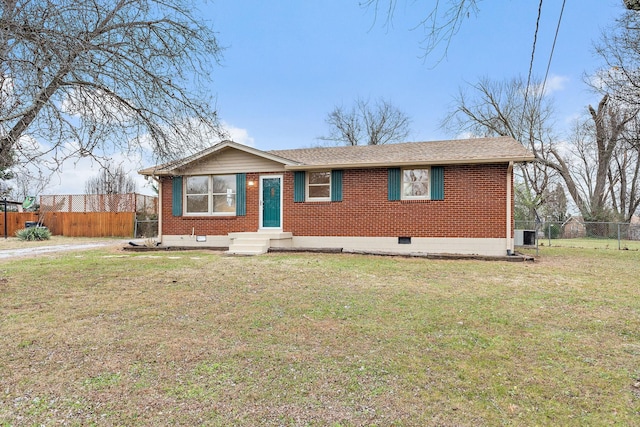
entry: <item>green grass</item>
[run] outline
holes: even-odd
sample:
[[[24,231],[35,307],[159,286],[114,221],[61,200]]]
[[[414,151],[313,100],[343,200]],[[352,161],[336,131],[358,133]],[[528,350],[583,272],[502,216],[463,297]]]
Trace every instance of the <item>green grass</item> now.
[[[0,425],[265,425],[282,426],[569,425],[634,425],[640,417],[640,390],[634,386],[640,377],[640,252],[547,247],[535,263],[449,261],[334,254],[270,254],[259,257],[227,257],[211,252],[161,252],[130,254],[109,249],[0,262]]]

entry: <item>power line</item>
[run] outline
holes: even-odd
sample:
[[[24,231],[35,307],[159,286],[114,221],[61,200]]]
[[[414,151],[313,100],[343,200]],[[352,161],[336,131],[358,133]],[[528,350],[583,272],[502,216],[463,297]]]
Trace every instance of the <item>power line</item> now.
[[[559,17],[554,37],[554,39],[548,62],[546,71],[542,86],[541,95],[543,95],[545,88],[554,52],[557,40],[562,19],[565,6],[566,0],[563,0],[562,6]]]
[[[540,0],[539,5],[535,31],[534,36],[532,50],[527,81],[525,92],[522,114],[520,122],[523,122],[527,104],[529,90],[531,79],[534,60],[537,41],[537,38],[541,16],[543,0]]]
[[[536,22],[536,28],[534,34],[534,38],[527,82],[525,92],[522,118],[523,120],[527,103],[531,80],[536,47],[542,8],[543,0],[540,0],[537,19]],[[545,75],[540,92],[540,96],[543,96],[546,85],[553,56],[562,20],[566,2],[566,0],[563,1],[556,28],[552,47],[547,64]]]

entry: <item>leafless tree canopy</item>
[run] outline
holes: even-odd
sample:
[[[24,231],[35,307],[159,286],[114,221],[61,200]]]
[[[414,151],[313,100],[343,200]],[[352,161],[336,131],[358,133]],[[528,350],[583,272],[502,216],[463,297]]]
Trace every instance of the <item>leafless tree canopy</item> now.
[[[351,108],[337,107],[327,116],[326,122],[330,127],[330,134],[319,139],[346,145],[378,145],[405,141],[410,133],[410,120],[408,116],[389,102],[383,99],[379,99],[373,105],[367,100],[357,99]]]
[[[533,207],[544,204],[549,193],[548,186],[555,176],[559,176],[582,216],[588,221],[629,220],[640,204],[640,170],[638,166],[638,139],[637,134],[638,108],[621,102],[607,95],[603,96],[596,108],[589,105],[586,117],[577,122],[574,129],[565,143],[553,130],[551,102],[536,90],[540,85],[534,84],[525,103],[524,97],[525,89],[521,78],[502,83],[484,79],[472,87],[472,95],[462,91],[455,101],[456,106],[446,119],[444,124],[452,131],[462,131],[481,136],[502,135],[512,136],[530,148],[539,161],[535,164],[526,166],[522,169],[524,179],[522,189],[524,199],[530,199]]]
[[[545,158],[556,137],[553,128],[553,105],[549,100],[541,95],[541,83],[534,80],[532,87],[526,96],[526,82],[521,78],[516,78],[506,81],[495,81],[488,78],[482,78],[476,83],[460,90],[458,95],[454,99],[454,106],[443,122],[443,126],[453,133],[466,133],[477,136],[510,136],[524,144],[541,158]],[[555,174],[554,170],[544,163],[522,165],[520,170],[524,179],[522,189],[526,192],[525,199],[530,199],[531,209],[535,209],[544,202],[544,195]]]
[[[595,50],[603,62],[603,66],[590,81],[591,85],[599,91],[631,104],[640,104],[640,14],[635,11],[626,11],[612,26],[603,30],[600,41],[595,44]]]
[[[110,164],[103,168],[102,169],[98,176],[88,179],[85,184],[85,190],[86,194],[101,194],[105,195],[133,193],[137,191],[137,186],[135,180],[126,173],[122,166],[115,167]]]
[[[13,174],[9,171],[1,169],[0,170],[0,198],[8,197],[11,193],[12,192],[12,188],[5,182],[13,178]]]
[[[415,15],[423,17],[416,24],[416,28],[421,28],[424,32],[423,47],[425,51],[425,58],[440,46],[443,46],[443,54],[438,60],[442,59],[446,54],[453,37],[458,33],[464,20],[478,13],[478,6],[479,0],[438,0],[434,1],[410,1],[411,6],[420,9]],[[362,0],[360,5],[374,11],[376,21],[382,14],[385,25],[391,25],[399,0]]]
[[[554,150],[553,155],[556,168],[562,168],[568,190],[585,218],[593,221],[618,220],[629,221],[640,204],[638,150],[637,141],[638,119],[638,109],[619,102],[605,94],[596,108],[588,106],[588,117],[577,122],[570,139],[570,153],[564,154],[558,150]]]
[[[53,169],[69,156],[99,156],[111,151],[124,151],[150,147],[162,158],[171,158],[189,151],[197,140],[193,133],[216,134],[219,128],[208,86],[210,68],[218,62],[221,51],[213,31],[197,18],[197,11],[190,0],[83,0],[4,0],[0,14],[0,165],[9,165],[16,161],[32,161],[46,154],[53,159]]]

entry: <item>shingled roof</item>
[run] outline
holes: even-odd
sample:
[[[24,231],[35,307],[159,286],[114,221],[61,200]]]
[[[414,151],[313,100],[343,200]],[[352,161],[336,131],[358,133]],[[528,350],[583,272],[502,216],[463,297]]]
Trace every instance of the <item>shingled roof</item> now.
[[[171,175],[174,170],[187,168],[189,164],[201,160],[214,153],[225,148],[231,147],[281,163],[289,170],[294,170],[376,167],[487,163],[524,162],[536,160],[533,154],[517,141],[510,137],[496,137],[424,142],[416,142],[367,146],[342,146],[263,151],[229,141],[224,141],[198,153],[180,160],[149,168],[139,171],[144,175]]]
[[[520,162],[531,161],[535,159],[531,152],[511,137],[497,137],[495,138],[476,138],[470,139],[404,143],[367,146],[348,146],[267,151],[271,154],[292,160],[299,165],[289,165],[286,169],[307,169],[311,167],[340,167],[344,168],[411,165],[436,165],[469,163]]]

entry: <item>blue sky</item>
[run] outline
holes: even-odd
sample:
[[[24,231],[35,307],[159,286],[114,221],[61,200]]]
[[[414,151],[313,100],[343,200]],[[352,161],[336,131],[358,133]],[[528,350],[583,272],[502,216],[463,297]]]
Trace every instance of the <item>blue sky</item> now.
[[[460,87],[486,76],[498,80],[527,75],[530,61],[539,1],[532,0],[502,0],[480,1],[480,14],[465,21],[460,31],[452,40],[446,57],[436,64],[438,55],[424,59],[421,44],[424,32],[416,27],[434,2],[425,0],[399,0],[391,25],[385,26],[386,15],[375,18],[373,11],[361,8],[358,0],[303,1],[299,0],[217,0],[202,2],[199,13],[214,27],[225,50],[221,66],[213,70],[211,92],[217,95],[217,108],[221,118],[235,140],[265,150],[318,146],[318,137],[329,133],[324,118],[337,105],[349,106],[357,97],[374,99],[383,97],[402,110],[412,119],[410,141],[420,141],[456,138],[439,126]],[[598,96],[590,92],[584,82],[584,76],[595,69],[599,62],[593,53],[593,41],[623,11],[622,0],[573,0],[566,4],[547,84],[556,100],[557,121],[561,127],[583,111],[588,103],[598,103]],[[539,77],[544,76],[562,4],[562,0],[545,0],[543,4],[533,71]],[[48,195],[82,193],[87,177],[98,172],[97,166],[79,162],[76,167],[68,166],[46,191]],[[131,171],[150,164],[131,165]]]
[[[218,106],[221,118],[230,126],[244,130],[250,142],[260,149],[293,148],[318,144],[317,137],[328,134],[325,117],[338,104],[350,105],[355,98],[386,98],[412,118],[412,140],[429,140],[456,137],[440,129],[439,125],[460,87],[483,76],[499,79],[528,75],[538,4],[535,0],[495,0],[481,2],[478,16],[469,18],[452,41],[446,58],[435,65],[437,57],[422,59],[421,40],[425,34],[419,29],[412,30],[426,13],[419,7],[434,2],[425,1],[399,0],[391,28],[384,26],[383,17],[376,22],[373,11],[360,8],[357,1],[253,1],[219,0],[207,5],[206,15],[219,33],[222,44],[228,47],[224,55],[223,67],[214,74],[214,90],[218,95]],[[597,96],[589,92],[583,82],[584,73],[592,71],[597,64],[592,52],[592,42],[622,9],[622,0],[567,1],[551,67],[549,87],[555,90],[560,122],[582,111],[588,103],[597,103]],[[544,76],[562,3],[558,0],[543,2],[534,69],[535,75]]]

